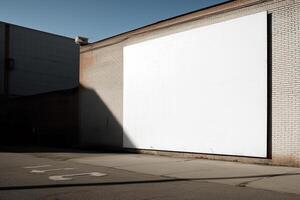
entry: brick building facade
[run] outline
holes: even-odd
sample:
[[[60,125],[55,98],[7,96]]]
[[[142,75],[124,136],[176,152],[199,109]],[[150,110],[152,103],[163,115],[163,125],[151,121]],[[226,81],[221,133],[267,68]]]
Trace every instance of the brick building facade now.
[[[94,91],[109,111],[99,118],[106,119],[106,123],[102,124],[93,123],[91,120],[85,120],[81,117],[92,119],[94,115],[91,112],[81,116],[80,123],[80,135],[85,138],[85,141],[93,140],[92,144],[97,145],[96,137],[89,137],[94,130],[99,131],[99,144],[105,144],[117,147],[122,147],[122,128],[117,128],[123,125],[123,47],[129,44],[163,36],[217,23],[265,11],[267,12],[268,20],[268,125],[268,155],[265,159],[245,157],[227,156],[208,154],[192,154],[179,152],[170,152],[139,149],[138,151],[155,153],[156,154],[179,154],[189,156],[228,160],[237,160],[245,162],[258,163],[266,163],[293,166],[300,166],[300,45],[300,0],[239,0],[232,1],[169,19],[131,31],[81,47],[80,64],[80,78],[81,85]],[[79,99],[79,104],[82,106],[86,104],[86,99]],[[111,125],[109,118],[113,116],[114,119]]]

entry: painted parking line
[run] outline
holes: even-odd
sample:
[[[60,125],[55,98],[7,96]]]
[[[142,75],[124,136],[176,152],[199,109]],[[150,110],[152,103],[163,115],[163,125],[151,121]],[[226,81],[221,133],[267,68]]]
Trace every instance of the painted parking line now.
[[[76,168],[55,168],[57,169],[53,169],[39,170],[31,170],[30,173],[43,173],[52,171],[67,170],[72,170]]]
[[[57,175],[53,176],[49,176],[49,179],[55,181],[60,181],[71,180],[74,178],[72,177],[79,176],[87,176],[98,177],[105,176],[108,174],[96,172],[90,172],[88,173],[83,173],[73,174]]]
[[[49,167],[53,165],[37,165],[35,166],[27,166],[22,168],[27,169],[33,169],[38,168]]]

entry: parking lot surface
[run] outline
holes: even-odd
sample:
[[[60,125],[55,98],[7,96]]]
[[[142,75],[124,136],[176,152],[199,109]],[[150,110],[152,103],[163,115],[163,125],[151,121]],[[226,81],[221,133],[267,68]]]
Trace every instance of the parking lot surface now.
[[[230,162],[216,161],[196,159],[176,158],[138,154],[114,153],[57,151],[35,152],[0,152],[0,200],[21,199],[54,199],[58,200],[67,199],[179,199],[270,199],[300,199],[300,168],[295,168],[253,165]]]

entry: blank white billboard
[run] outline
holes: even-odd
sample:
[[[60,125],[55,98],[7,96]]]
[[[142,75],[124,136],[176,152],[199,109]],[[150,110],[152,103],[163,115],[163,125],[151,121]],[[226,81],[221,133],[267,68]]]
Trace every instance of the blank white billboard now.
[[[127,148],[149,149],[216,154],[262,157],[266,157],[267,151],[267,16],[266,12],[255,14],[203,27],[197,28],[145,41],[124,47],[124,85],[123,120],[124,129],[123,146]]]

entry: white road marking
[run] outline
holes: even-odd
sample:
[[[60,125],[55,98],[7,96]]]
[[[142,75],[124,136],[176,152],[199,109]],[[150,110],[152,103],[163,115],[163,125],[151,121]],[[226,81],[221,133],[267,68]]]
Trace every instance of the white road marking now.
[[[51,171],[66,170],[72,170],[75,168],[56,168],[58,169],[54,169],[40,170],[31,170],[30,174],[31,173],[43,173]]]
[[[107,175],[107,174],[96,172],[91,172],[89,173],[70,174],[62,175],[49,176],[49,179],[55,181],[71,180],[73,179],[70,177],[79,176],[86,176],[84,175],[90,176],[94,176],[99,177]]]
[[[38,165],[36,166],[30,166],[22,167],[26,169],[31,169],[38,168],[49,167],[53,165]]]

